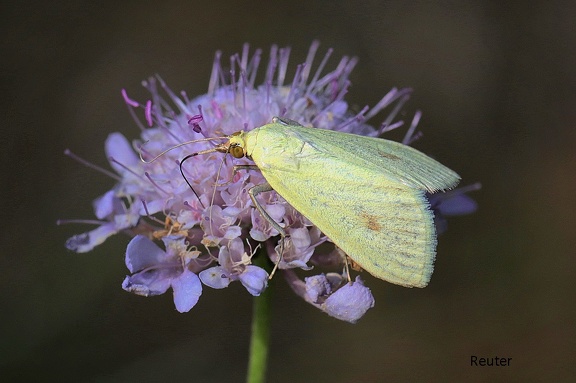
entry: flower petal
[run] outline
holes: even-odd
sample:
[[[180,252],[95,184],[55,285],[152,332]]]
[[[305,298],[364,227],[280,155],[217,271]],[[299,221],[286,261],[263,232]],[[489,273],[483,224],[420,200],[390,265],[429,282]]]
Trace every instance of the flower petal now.
[[[322,309],[329,315],[338,319],[354,323],[364,315],[366,311],[374,306],[374,299],[369,288],[365,287],[358,276],[355,282],[348,283],[329,297],[322,306]]]
[[[263,269],[257,266],[252,265],[248,265],[245,270],[241,275],[240,273],[239,279],[248,292],[254,296],[258,296],[266,289],[268,281],[269,274]]]
[[[444,215],[450,216],[471,214],[477,210],[477,203],[473,199],[468,196],[464,194],[459,194],[446,199],[442,199],[440,203],[436,208]]]
[[[156,266],[159,264],[166,262],[166,253],[156,245],[156,244],[146,237],[142,235],[136,235],[130,242],[127,247],[125,261],[126,265],[130,272],[134,273],[149,267]]]
[[[186,268],[183,273],[179,277],[172,280],[172,287],[174,291],[174,302],[177,310],[181,313],[187,312],[196,305],[202,293],[202,285],[197,275]]]
[[[114,211],[114,204],[115,194],[113,190],[110,190],[100,197],[93,201],[93,205],[95,213],[95,216],[99,219],[103,219],[111,215]]]
[[[220,289],[224,288],[228,286],[230,282],[230,280],[226,274],[224,269],[220,266],[215,266],[200,272],[199,277],[202,282],[206,285],[215,289]]]
[[[121,133],[116,132],[109,135],[105,143],[105,149],[108,159],[112,158],[116,161],[110,161],[111,167],[119,174],[123,176],[130,172],[124,167],[131,168],[139,168],[139,159],[133,150],[129,142]],[[125,167],[119,165],[119,163],[125,166]]]
[[[109,237],[117,233],[118,231],[115,224],[109,223],[100,226],[93,230],[86,233],[79,234],[72,237],[67,240],[65,246],[70,250],[80,253],[84,253],[90,251],[96,246],[102,243]]]
[[[122,288],[127,291],[135,294],[148,297],[151,296],[161,295],[167,291],[171,284],[172,279],[176,274],[174,269],[153,269],[151,270],[143,271],[126,277],[122,284]]]
[[[306,286],[306,292],[311,302],[318,303],[318,297],[330,294],[332,291],[330,284],[324,274],[321,274],[310,277],[305,278]]]

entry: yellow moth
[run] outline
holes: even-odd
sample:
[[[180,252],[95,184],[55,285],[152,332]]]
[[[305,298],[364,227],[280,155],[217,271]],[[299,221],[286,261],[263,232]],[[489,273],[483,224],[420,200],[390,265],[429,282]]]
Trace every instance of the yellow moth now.
[[[425,194],[455,187],[460,178],[458,174],[414,148],[392,141],[328,130],[306,127],[287,119],[275,117],[271,123],[249,131],[239,131],[227,137],[228,141],[214,148],[196,154],[217,151],[231,154],[236,158],[247,158],[253,161],[268,183],[251,187],[249,192],[255,206],[284,238],[285,232],[266,212],[256,199],[256,195],[262,192],[274,190],[315,225],[355,262],[375,277],[406,287],[426,287],[432,274],[437,240],[432,211]],[[236,168],[252,168],[255,166],[239,166]]]

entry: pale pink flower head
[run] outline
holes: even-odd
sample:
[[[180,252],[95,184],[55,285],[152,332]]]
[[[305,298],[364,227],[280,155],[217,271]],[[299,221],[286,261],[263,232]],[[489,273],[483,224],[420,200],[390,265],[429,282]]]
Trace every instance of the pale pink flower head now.
[[[365,107],[354,113],[345,100],[350,84],[349,77],[358,60],[343,56],[332,69],[327,69],[332,50],[316,61],[319,44],[314,41],[304,63],[296,66],[294,76],[288,77],[290,49],[272,46],[266,65],[261,64],[262,50],[257,50],[250,54],[248,45],[223,63],[221,52],[216,53],[207,93],[190,99],[184,92],[176,94],[157,76],[142,83],[150,91],[150,99],[144,102],[135,101],[122,89],[122,95],[141,132],[140,137],[131,142],[120,133],[111,133],[105,145],[106,153],[115,174],[109,174],[117,181],[111,190],[93,202],[98,225],[94,230],[69,238],[66,247],[77,252],[89,251],[110,236],[121,231],[133,234],[125,255],[129,273],[122,285],[127,291],[146,296],[162,294],[172,287],[177,311],[186,312],[196,304],[204,286],[221,289],[238,280],[250,294],[257,296],[266,290],[269,274],[251,261],[260,248],[266,250],[272,261],[276,262],[295,292],[319,309],[341,320],[355,322],[375,303],[370,291],[359,278],[352,282],[343,272],[344,258],[312,223],[288,204],[275,192],[261,193],[258,198],[265,210],[286,232],[283,257],[279,260],[279,233],[254,207],[248,193],[249,188],[266,182],[261,174],[255,170],[233,172],[234,165],[251,164],[247,159],[238,160],[220,153],[211,153],[185,158],[192,153],[213,149],[218,142],[202,139],[226,136],[241,130],[249,130],[270,123],[274,115],[298,121],[302,125],[372,136],[377,136],[404,124],[396,118],[410,94],[410,89],[392,89],[373,108]],[[417,137],[415,129],[420,117],[418,112],[409,126],[404,142],[408,144]],[[387,111],[376,129],[365,123],[381,111]],[[175,148],[155,157],[166,150],[182,143],[195,140],[199,141]],[[261,71],[265,80],[260,84],[255,83]],[[304,273],[310,275],[304,280],[298,276]]]

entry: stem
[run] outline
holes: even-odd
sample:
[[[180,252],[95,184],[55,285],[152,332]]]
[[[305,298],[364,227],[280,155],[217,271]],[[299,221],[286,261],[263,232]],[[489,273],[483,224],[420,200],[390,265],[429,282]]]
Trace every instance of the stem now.
[[[250,342],[250,346],[247,379],[247,383],[264,383],[266,375],[269,346],[269,337],[271,306],[271,299],[272,293],[270,280],[269,285],[261,295],[253,298],[253,307],[252,330]],[[262,267],[270,273],[271,267],[271,263],[265,251],[260,250],[253,258],[253,264]]]

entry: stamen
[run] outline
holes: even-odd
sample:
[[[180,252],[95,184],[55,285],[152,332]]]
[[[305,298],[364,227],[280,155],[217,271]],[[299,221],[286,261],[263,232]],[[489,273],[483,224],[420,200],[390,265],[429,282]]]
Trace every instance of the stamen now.
[[[290,49],[291,48],[287,47],[285,48],[281,48],[279,51],[279,65],[278,72],[277,85],[279,88],[283,86],[287,71],[290,53]]]
[[[246,121],[247,117],[246,96],[247,80],[246,73],[245,69],[240,72],[240,78],[242,82],[241,88],[242,96],[242,106],[243,120]]]
[[[222,53],[221,51],[216,51],[213,62],[212,69],[209,82],[208,91],[208,96],[209,94],[213,98],[215,90],[218,88],[218,80],[220,76],[219,74],[220,72],[220,61]]]
[[[270,57],[266,71],[265,78],[265,83],[268,84],[272,85],[274,80],[274,74],[276,70],[278,63],[278,56],[277,58],[278,50],[278,46],[276,45],[272,45],[270,52]]]
[[[160,127],[166,128],[166,132],[169,132],[168,128],[165,122],[165,114],[168,113],[163,113],[162,108],[163,108],[168,112],[173,112],[173,110],[169,104],[163,99],[158,91],[157,86],[157,79],[153,77],[149,77],[148,81],[142,81],[142,85],[151,93],[152,97],[153,106],[153,111],[157,117],[157,121]]]
[[[139,178],[141,178],[141,175],[138,174],[128,167],[122,163],[118,161],[113,157],[109,157],[109,161],[117,164],[126,170]]]
[[[79,224],[77,223],[84,224],[101,225],[109,223],[110,222],[104,221],[95,220],[75,219],[60,219],[56,221],[57,226],[58,225],[71,224]]]
[[[413,138],[413,134],[418,124],[422,114],[421,111],[417,111],[414,116],[413,118],[410,126],[406,133],[406,134],[402,141],[403,144],[408,145],[414,141],[412,138]]]
[[[248,61],[249,49],[249,45],[250,44],[246,43],[244,45],[243,43],[242,55],[240,59],[240,69],[245,71],[247,69]]]
[[[165,81],[158,75],[156,75],[156,77],[160,83],[161,86],[180,110],[182,113],[187,114],[191,114],[193,113],[189,110],[187,105],[172,91],[170,87],[168,87]]]
[[[318,40],[314,40],[311,45],[305,62],[303,68],[302,76],[301,77],[302,81],[302,85],[305,85],[308,80],[309,75],[312,67],[313,61],[317,52],[318,48],[320,44]]]
[[[122,178],[116,174],[111,172],[92,163],[78,156],[72,152],[68,149],[64,150],[64,154],[84,165],[103,174],[112,178],[120,182]]]
[[[186,104],[190,104],[190,101],[187,95],[186,91],[182,90],[181,89],[180,95],[181,93],[181,96]]]
[[[145,117],[149,127],[152,127],[153,125],[152,113],[151,112],[152,106],[152,102],[153,101],[149,100],[146,102],[145,111]]]
[[[385,108],[392,102],[397,98],[398,91],[397,88],[392,88],[370,111],[366,116],[366,120],[369,120],[371,118],[383,109]]]
[[[401,95],[400,94],[404,93],[403,97],[401,97],[395,106],[393,110],[389,114],[385,120],[384,119],[383,125],[387,126],[392,122],[403,106],[410,97],[407,93],[410,93],[408,92],[403,92],[404,90],[398,93],[397,97]]]
[[[300,80],[305,64],[298,64],[297,67],[295,75],[287,97],[285,102],[287,106],[291,104],[292,100],[292,99],[296,97],[294,96],[298,91],[298,83]]]
[[[153,185],[159,190],[168,195],[171,194],[162,188],[153,180],[148,172],[145,172],[144,174]]]
[[[318,68],[316,71],[314,76],[307,89],[306,96],[309,96],[316,88],[317,83],[318,79],[326,64],[329,58],[333,52],[333,48],[330,48],[325,55]]]
[[[396,121],[398,122],[388,125],[385,124],[387,123],[382,123],[380,126],[380,127],[377,132],[377,136],[379,136],[386,132],[391,131],[395,129],[404,125],[404,121]]]
[[[266,114],[270,114],[271,96],[271,90],[272,86],[271,81],[266,81],[265,86],[266,91],[265,100],[266,110]]]
[[[363,115],[369,110],[369,106],[365,106],[361,111],[354,116],[348,119],[336,127],[335,126],[334,130],[343,131],[345,127],[353,123],[354,122],[362,123],[365,119]]]
[[[345,96],[348,90],[350,83],[351,82],[347,82],[344,86],[334,98],[332,102],[331,102],[318,112],[318,114],[313,118],[312,122],[313,126],[315,122],[317,122],[320,117],[329,110],[331,109],[334,104],[342,100]]]
[[[256,77],[261,59],[262,51],[261,49],[257,49],[254,54],[250,63],[247,71],[249,75],[249,81],[248,83],[251,89],[254,89]]]
[[[140,106],[140,104],[134,100],[128,97],[126,89],[122,88],[124,89],[121,89],[121,93],[126,103],[127,104],[135,108]]]
[[[193,126],[193,132],[200,133],[202,129],[201,128],[199,124],[199,123],[203,121],[203,117],[200,113],[199,115],[195,115],[188,119],[188,124]],[[201,107],[199,104],[199,109],[201,113]]]

